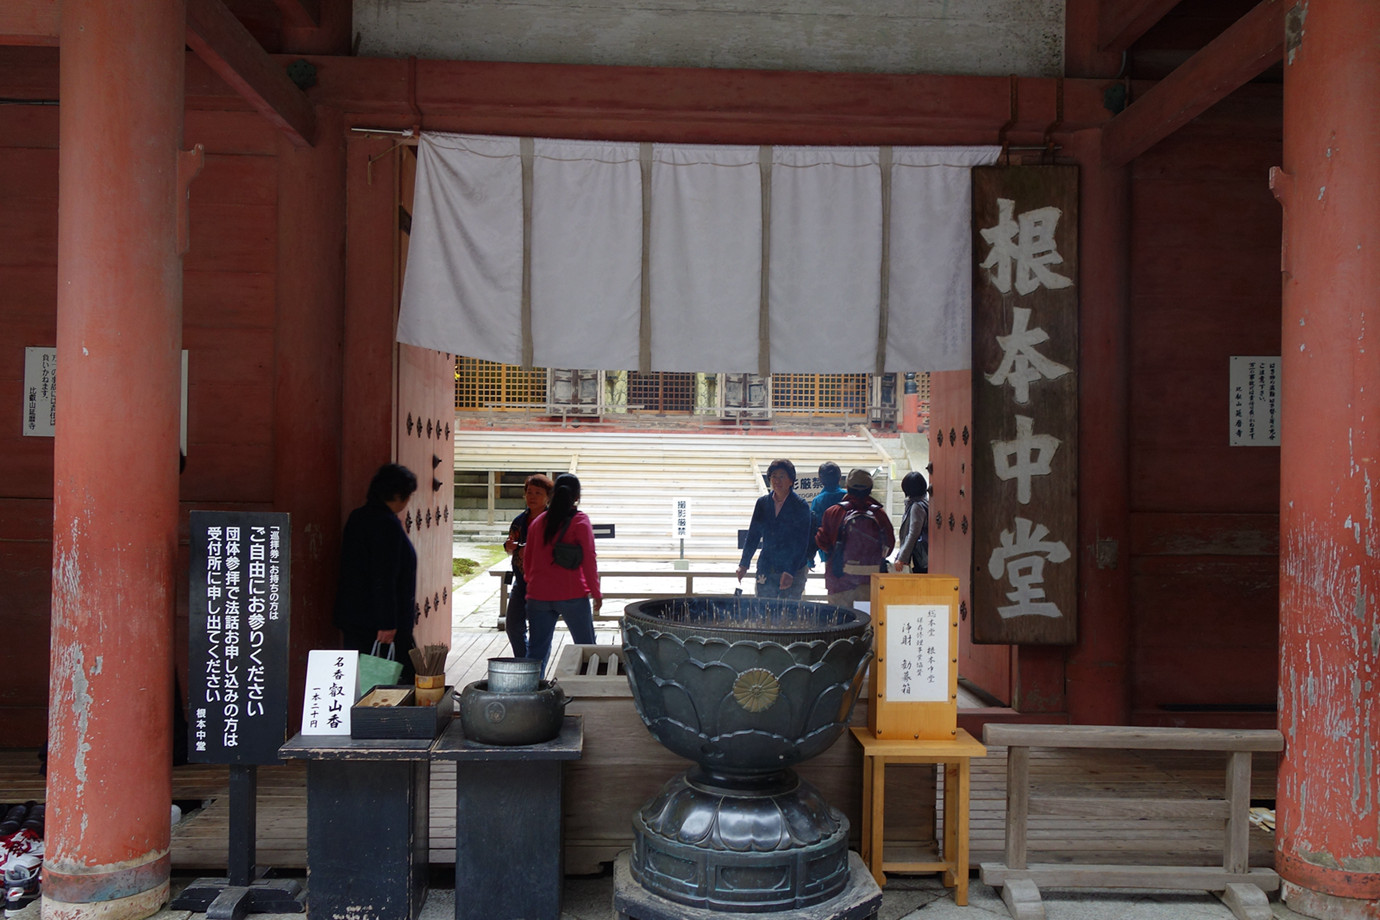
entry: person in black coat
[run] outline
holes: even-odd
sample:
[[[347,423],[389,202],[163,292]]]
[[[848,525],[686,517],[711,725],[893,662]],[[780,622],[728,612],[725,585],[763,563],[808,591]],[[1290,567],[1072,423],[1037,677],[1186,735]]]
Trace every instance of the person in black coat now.
[[[343,634],[343,647],[370,654],[378,642],[384,647],[379,650],[386,658],[386,646],[392,642],[396,658],[405,665],[399,683],[412,683],[415,672],[408,653],[414,646],[413,635],[417,565],[416,553],[398,517],[406,507],[417,487],[416,475],[402,465],[386,464],[373,476],[365,504],[351,512],[344,527],[334,622]]]
[[[756,596],[767,598],[800,599],[805,588],[808,565],[815,552],[810,507],[793,489],[796,478],[794,464],[784,458],[772,461],[768,468],[768,482],[772,490],[757,500],[736,573],[738,581],[742,580],[760,543],[761,548],[756,571]]]

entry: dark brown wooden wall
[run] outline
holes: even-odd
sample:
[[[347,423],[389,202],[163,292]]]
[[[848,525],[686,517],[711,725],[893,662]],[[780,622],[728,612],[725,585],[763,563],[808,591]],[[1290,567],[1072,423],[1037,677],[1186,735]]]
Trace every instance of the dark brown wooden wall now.
[[[53,347],[56,337],[57,196],[58,192],[57,109],[48,107],[0,106],[0,339],[4,344],[0,366],[0,402],[6,422],[0,425],[0,616],[6,636],[0,656],[0,721],[10,732],[6,745],[36,745],[45,737],[52,549],[53,439],[20,436],[24,347]]]
[[[188,440],[187,463],[181,478],[182,528],[176,652],[185,689],[187,568],[186,513],[193,509],[284,510],[303,501],[300,495],[277,501],[282,474],[275,464],[276,431],[292,414],[279,418],[275,401],[280,366],[301,343],[279,341],[279,199],[281,142],[267,121],[249,112],[189,112],[186,119],[185,143],[206,145],[205,167],[190,189],[191,248],[184,258],[184,348],[189,351]],[[0,668],[0,724],[7,726],[3,746],[37,746],[46,735],[51,570],[53,439],[19,436],[24,346],[56,344],[58,115],[57,107],[0,106],[0,331],[4,346],[0,369],[0,403],[10,423],[0,425],[0,616],[5,626],[4,666]],[[332,509],[325,524],[293,539],[316,544],[322,570],[331,568],[339,535],[339,439],[318,445],[320,469],[310,472]],[[295,618],[304,606],[314,620],[303,635],[332,635],[316,600],[334,571],[294,572]]]
[[[1250,709],[1273,706],[1276,698],[1279,449],[1228,446],[1228,368],[1231,355],[1279,355],[1282,294],[1278,260],[1283,216],[1267,185],[1268,171],[1281,157],[1281,119],[1277,89],[1254,87],[1235,95],[1140,157],[1133,165],[1132,218],[1131,440],[1132,704],[1135,722],[1158,724],[1248,724]],[[1254,720],[1273,726],[1273,712],[1263,712]]]

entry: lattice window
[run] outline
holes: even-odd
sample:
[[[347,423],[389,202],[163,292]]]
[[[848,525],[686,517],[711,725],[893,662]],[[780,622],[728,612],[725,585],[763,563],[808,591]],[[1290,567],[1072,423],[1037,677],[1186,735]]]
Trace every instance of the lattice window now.
[[[820,375],[798,374],[775,374],[772,378],[773,409],[778,414],[846,415],[866,417],[869,403],[869,374],[830,374]]]
[[[817,375],[799,374],[774,374],[772,378],[772,398],[773,408],[777,413],[810,412],[818,406],[818,379]]]
[[[547,376],[545,369],[524,370],[515,366],[459,356],[456,362],[455,379],[455,409],[460,410],[484,409],[498,411],[528,411],[545,406],[547,397],[546,388]]]
[[[543,368],[525,371],[518,367],[461,356],[456,362],[455,406],[457,410],[519,411],[540,411],[547,405],[547,373]],[[865,374],[777,374],[772,376],[771,393],[774,414],[868,418],[871,375]],[[694,412],[695,404],[695,375],[691,373],[656,372],[645,374],[631,371],[627,376],[627,404],[630,411],[657,414]],[[916,380],[921,400],[929,400],[929,374],[916,374]]]
[[[628,411],[654,413],[688,413],[693,411],[695,402],[695,377],[694,373],[666,372],[641,373],[635,371],[628,374]]]

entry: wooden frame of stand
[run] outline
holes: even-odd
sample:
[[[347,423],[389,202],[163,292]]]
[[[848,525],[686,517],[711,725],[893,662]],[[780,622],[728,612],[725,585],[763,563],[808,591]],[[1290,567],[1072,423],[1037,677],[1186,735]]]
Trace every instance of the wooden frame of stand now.
[[[873,575],[871,586],[871,606],[876,651],[871,670],[872,703],[867,730],[853,728],[853,734],[863,748],[862,856],[878,885],[885,886],[885,869],[900,872],[941,872],[944,884],[953,887],[956,905],[966,905],[969,873],[969,824],[970,758],[985,755],[985,747],[957,726],[958,579],[950,575]],[[885,768],[890,764],[944,765],[945,773],[943,800],[944,828],[942,851],[935,859],[886,861],[884,851]]]

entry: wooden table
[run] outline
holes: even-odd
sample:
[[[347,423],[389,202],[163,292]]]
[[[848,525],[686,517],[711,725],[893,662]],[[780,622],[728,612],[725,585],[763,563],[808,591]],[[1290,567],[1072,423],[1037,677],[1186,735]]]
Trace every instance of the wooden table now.
[[[327,920],[348,917],[360,920],[417,920],[426,897],[429,862],[429,806],[431,739],[356,739],[340,736],[298,735],[280,748],[281,758],[307,760],[308,920]]]
[[[524,920],[559,917],[563,880],[562,857],[562,763],[580,758],[583,747],[583,720],[578,716],[565,716],[559,736],[546,743],[522,746],[487,745],[467,739],[457,717],[432,747],[432,759],[456,763],[455,920]]]
[[[969,865],[969,826],[970,758],[986,756],[986,747],[960,727],[955,738],[947,740],[917,740],[879,739],[866,727],[853,727],[852,732],[863,748],[862,856],[878,885],[885,886],[885,871],[908,872],[943,872],[943,884],[954,888],[955,903],[961,907],[967,904]],[[885,768],[889,764],[944,764],[945,776],[943,797],[944,829],[941,858],[933,861],[887,862],[884,857]]]

